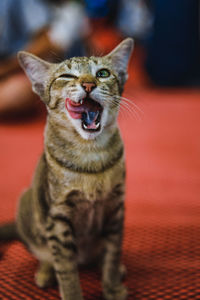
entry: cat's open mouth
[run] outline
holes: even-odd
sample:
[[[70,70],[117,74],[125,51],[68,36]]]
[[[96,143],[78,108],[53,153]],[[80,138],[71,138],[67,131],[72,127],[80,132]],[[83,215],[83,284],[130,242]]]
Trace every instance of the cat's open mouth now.
[[[91,132],[98,131],[100,130],[101,126],[100,121],[101,123],[101,117],[103,109],[103,107],[96,101],[88,97],[86,97],[77,102],[79,103],[75,102],[69,98],[66,98],[66,103],[65,105],[70,115],[73,119],[81,119],[82,121],[82,127],[83,129]]]

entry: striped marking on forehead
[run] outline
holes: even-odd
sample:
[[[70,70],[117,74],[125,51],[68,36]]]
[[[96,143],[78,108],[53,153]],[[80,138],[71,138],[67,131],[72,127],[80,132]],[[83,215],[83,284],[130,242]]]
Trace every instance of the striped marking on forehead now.
[[[72,65],[70,61],[66,61],[65,65],[69,68],[67,69],[70,69],[71,71]]]
[[[98,65],[100,60],[102,59],[97,57],[91,56],[90,59],[90,61],[96,65]]]
[[[87,57],[73,57],[72,59],[71,57],[69,61],[73,64],[75,63],[78,64],[83,64],[81,63],[86,64],[88,63],[90,59]]]
[[[55,73],[57,74],[64,73],[68,71],[69,71],[70,74],[72,69],[72,65],[70,61],[71,60],[66,60],[64,61],[58,65],[58,68],[57,68]]]
[[[70,61],[72,65],[72,71],[73,69],[73,68],[85,73],[92,73],[92,71],[97,69],[99,64],[99,66],[102,66],[102,63],[106,65],[106,60],[100,57],[95,57],[91,56],[93,57],[77,57],[70,59]]]
[[[72,66],[72,70],[77,70],[82,73],[86,73],[90,72],[90,69],[89,58],[85,57],[73,57],[75,58],[71,58],[70,61]]]
[[[111,67],[110,64],[109,60],[104,57],[95,57],[91,56],[93,57],[74,57],[69,59],[62,62],[57,70],[58,73],[63,73],[67,72],[73,74],[77,76],[84,74],[90,74],[95,75],[95,74],[99,68],[110,67]]]
[[[82,73],[90,73],[90,69],[91,69],[89,62],[89,59],[86,57],[75,57],[64,61],[60,64],[59,65],[55,73],[55,75],[58,75],[62,73],[66,73],[73,74],[77,76]]]

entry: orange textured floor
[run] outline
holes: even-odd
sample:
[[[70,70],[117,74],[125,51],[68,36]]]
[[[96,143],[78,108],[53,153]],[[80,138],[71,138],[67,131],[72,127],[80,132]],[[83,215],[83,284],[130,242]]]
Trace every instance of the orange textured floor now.
[[[160,89],[143,87],[135,76],[131,67],[131,75],[126,87],[125,96],[133,100],[139,108],[135,110],[135,114],[120,113],[120,124],[125,143],[127,162],[127,187],[125,232],[123,248],[123,260],[128,268],[128,275],[125,282],[129,289],[129,299],[138,300],[149,300],[178,299],[183,300],[200,299],[200,169],[200,92],[196,90],[180,89]],[[18,197],[25,187],[30,183],[35,166],[43,147],[44,115],[28,121],[0,125],[0,222],[8,221],[14,218]],[[34,283],[34,273],[37,267],[37,261],[16,241],[4,247],[4,253],[0,260],[0,299],[47,299],[52,300],[59,299],[57,288],[42,290],[36,287]],[[80,274],[85,300],[98,300],[102,299],[99,275],[95,270],[83,270]]]

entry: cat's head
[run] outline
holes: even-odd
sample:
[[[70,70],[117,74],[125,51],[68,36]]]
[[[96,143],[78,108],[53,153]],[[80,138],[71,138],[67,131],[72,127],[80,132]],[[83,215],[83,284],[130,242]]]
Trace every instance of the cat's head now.
[[[29,53],[23,51],[19,52],[18,57],[20,64],[25,71],[32,84],[33,91],[44,101],[47,107],[49,118],[62,127],[74,128],[80,135],[84,139],[93,139],[100,135],[103,130],[112,126],[116,126],[116,121],[119,109],[120,98],[127,76],[127,67],[133,48],[133,39],[127,38],[118,45],[112,52],[105,56],[101,57],[75,57],[58,64],[49,63]]]

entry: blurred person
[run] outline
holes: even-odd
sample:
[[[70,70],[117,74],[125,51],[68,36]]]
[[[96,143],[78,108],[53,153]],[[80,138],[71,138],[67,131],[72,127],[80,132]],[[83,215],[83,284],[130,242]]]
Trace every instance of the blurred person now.
[[[200,35],[199,28],[199,0],[149,0],[153,15],[153,25],[151,33],[148,40],[147,47],[146,69],[150,77],[156,84],[169,86],[184,85],[200,85],[200,48],[199,39]]]
[[[29,111],[34,107],[34,99],[36,96],[32,93],[30,84],[26,78],[19,65],[17,59],[17,52],[20,50],[25,50],[44,58],[52,60],[53,57],[63,58],[70,55],[70,50],[75,43],[87,35],[88,27],[83,8],[79,1],[49,0],[1,0],[0,3],[0,116],[6,116]],[[78,50],[81,56],[81,47],[79,43]]]
[[[146,1],[142,0],[101,0],[97,1],[89,0],[85,0],[86,10],[90,20],[91,26],[94,32],[90,41],[94,42],[94,49],[96,45],[96,49],[97,54],[103,52],[109,52],[119,41],[125,37],[132,37],[138,40],[143,40],[150,29],[152,25],[152,16],[150,11],[147,6]]]
[[[119,6],[119,0],[100,0],[96,1],[92,0],[84,0],[85,5],[85,9],[88,17],[91,30],[89,40],[90,41],[89,54],[98,56],[104,53],[109,52],[122,40],[122,36],[114,24],[118,10]]]
[[[118,16],[116,21],[116,25],[124,36],[129,36],[133,37],[138,40],[141,41],[146,38],[152,26],[152,15],[147,5],[146,1],[142,0],[138,1],[139,0],[120,0],[120,3],[118,11]]]
[[[144,47],[146,55],[145,64],[146,71],[153,82],[159,85],[175,86],[180,85],[200,86],[200,33],[199,28],[200,20],[199,16],[200,12],[199,6],[200,0],[103,0],[96,1],[90,0],[85,0],[87,12],[91,20],[95,32],[98,32],[98,37],[95,41],[95,33],[93,37],[97,50],[102,48],[101,44],[105,45],[101,51],[105,51],[105,46],[109,51],[122,37],[130,36],[137,40],[142,47]]]

